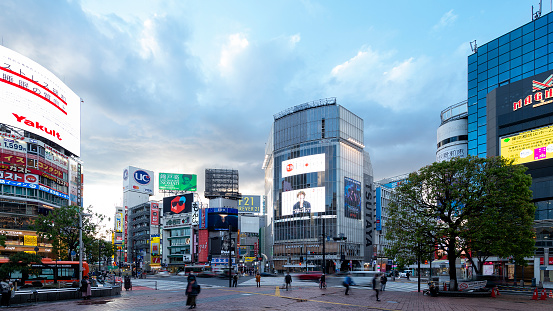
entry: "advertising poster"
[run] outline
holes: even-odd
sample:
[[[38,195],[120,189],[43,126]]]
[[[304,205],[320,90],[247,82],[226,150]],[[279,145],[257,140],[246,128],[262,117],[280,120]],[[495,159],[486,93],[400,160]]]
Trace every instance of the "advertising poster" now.
[[[176,196],[168,197],[163,199],[163,212],[166,213],[177,214],[184,213],[188,213],[192,212],[193,193],[188,193],[188,194]]]
[[[242,200],[241,198],[238,202],[238,212],[241,213],[259,213],[261,208],[261,201],[260,196],[252,195],[242,195]]]
[[[123,224],[123,217],[122,213],[116,213],[115,222],[115,231],[118,232],[122,232]]]
[[[150,224],[153,225],[159,225],[159,204],[155,202],[151,202],[150,205],[151,220]]]
[[[198,261],[204,263],[208,261],[209,250],[208,247],[209,234],[208,230],[199,230],[199,246],[198,248],[199,252],[198,257]]]
[[[282,178],[283,178],[295,175],[309,173],[314,172],[325,171],[325,154],[319,154],[301,157],[288,160],[282,162]]]
[[[317,187],[313,188],[308,188],[284,192],[282,194],[282,216],[289,215],[294,215],[307,213],[324,212],[326,207],[325,204],[325,187]]]
[[[159,190],[182,191],[197,191],[197,175],[193,174],[183,174],[163,173],[159,173]]]
[[[345,217],[356,219],[361,219],[361,183],[355,180],[346,177],[344,181],[345,188],[344,195],[345,196],[344,200],[345,204],[344,203],[345,209]]]
[[[500,138],[500,155],[508,159],[514,159],[514,164],[521,164],[541,160],[549,159],[553,158],[553,125],[552,125],[520,133],[512,136],[504,137]]]

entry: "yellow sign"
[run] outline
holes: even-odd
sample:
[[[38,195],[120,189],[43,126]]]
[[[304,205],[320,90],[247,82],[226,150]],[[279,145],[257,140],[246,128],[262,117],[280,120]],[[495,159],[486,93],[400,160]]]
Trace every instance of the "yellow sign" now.
[[[37,236],[33,236],[25,235],[24,238],[24,245],[33,246],[37,246]]]
[[[244,257],[246,263],[247,262],[253,262],[255,259],[255,257]]]
[[[520,164],[547,159],[553,158],[553,125],[520,133],[516,135],[500,138],[500,155],[508,159],[514,159],[514,164]]]
[[[35,254],[37,253],[34,251],[24,251],[24,253]]]

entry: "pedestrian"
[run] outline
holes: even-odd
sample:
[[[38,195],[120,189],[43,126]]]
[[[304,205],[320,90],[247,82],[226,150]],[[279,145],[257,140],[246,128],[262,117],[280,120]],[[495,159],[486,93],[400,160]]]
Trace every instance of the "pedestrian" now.
[[[257,273],[255,278],[256,278],[257,287],[260,287],[260,283],[261,277],[259,273]]]
[[[407,271],[406,276],[408,281],[409,279],[410,281],[410,271]]]
[[[83,300],[89,300],[91,296],[91,283],[87,275],[85,275],[82,280],[81,282],[81,286],[80,291],[81,291]]]
[[[351,277],[351,273],[348,273],[344,281],[343,282],[343,286],[347,287],[346,288],[345,293],[345,295],[349,295],[350,286],[356,285]]]
[[[129,275],[125,275],[124,280],[124,286],[126,291],[130,290],[128,289],[132,290],[132,283],[130,278]]]
[[[238,278],[238,274],[234,274],[233,277],[233,282],[232,286],[235,287],[237,287]]]
[[[12,283],[10,282],[8,278],[4,278],[0,283],[1,295],[1,303],[0,305],[5,306],[9,308],[12,291]]]
[[[382,274],[381,278],[380,279],[381,287],[381,291],[385,291],[385,287],[387,282],[387,278],[385,274]]]
[[[381,288],[380,275],[378,274],[376,274],[373,279],[372,282],[373,289],[375,292],[376,297],[376,301],[380,301],[379,296],[379,292]]]
[[[197,308],[196,307],[196,299],[199,294],[201,290],[200,285],[197,283],[196,279],[192,279],[194,280],[191,280],[187,287],[186,293],[187,297],[186,305],[190,306],[189,309]]]
[[[320,278],[319,287],[320,289],[325,288],[326,290],[326,277],[324,273],[323,273]]]
[[[289,275],[289,271],[285,277],[286,291],[288,291],[289,286],[291,290],[291,288],[292,278],[290,274]]]
[[[193,280],[196,280],[196,276],[191,272],[190,271],[187,278],[187,282],[189,283]]]

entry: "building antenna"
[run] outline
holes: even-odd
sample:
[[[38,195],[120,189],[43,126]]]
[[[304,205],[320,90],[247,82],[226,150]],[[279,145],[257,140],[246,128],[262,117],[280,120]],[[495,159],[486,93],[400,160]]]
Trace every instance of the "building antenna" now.
[[[534,7],[532,4],[532,21],[537,19],[541,17],[542,9],[542,0],[540,0],[539,3],[539,10],[537,10],[534,14]]]
[[[477,45],[476,40],[472,41],[471,40],[470,44],[472,52],[477,53],[477,49],[478,49]]]

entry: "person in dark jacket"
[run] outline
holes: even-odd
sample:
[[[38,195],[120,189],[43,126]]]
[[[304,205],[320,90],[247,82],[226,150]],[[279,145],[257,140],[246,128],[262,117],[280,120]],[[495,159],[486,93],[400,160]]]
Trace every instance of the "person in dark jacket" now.
[[[4,306],[9,307],[12,291],[12,284],[7,277],[0,282],[1,292],[1,297],[2,295],[1,301],[1,305]]]
[[[290,274],[288,273],[285,277],[286,291],[288,291],[289,286],[291,289],[291,286],[292,278]]]
[[[237,287],[238,278],[238,274],[234,274],[232,278],[233,280],[232,285],[233,287]]]
[[[80,290],[82,294],[82,296],[84,300],[89,300],[91,296],[91,283],[89,280],[87,275],[85,275],[81,281],[81,285]]]
[[[192,279],[194,280],[191,280],[187,287],[186,293],[187,297],[188,295],[186,305],[190,305],[189,309],[197,308],[196,307],[196,298],[199,294],[201,290],[200,286],[197,282],[196,279]]]
[[[380,279],[381,287],[381,291],[385,291],[385,287],[387,282],[387,278],[385,274],[382,274],[381,278]]]

